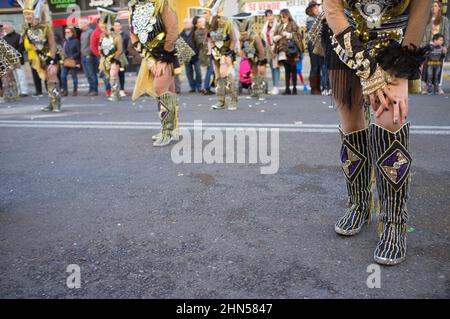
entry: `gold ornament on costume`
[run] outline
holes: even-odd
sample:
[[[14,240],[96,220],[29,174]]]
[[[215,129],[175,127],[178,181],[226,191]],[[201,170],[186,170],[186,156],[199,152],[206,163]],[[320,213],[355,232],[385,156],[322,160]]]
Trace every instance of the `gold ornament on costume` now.
[[[209,10],[210,10],[213,16],[217,15],[218,14],[223,11],[225,2],[224,0],[199,0],[200,4],[204,9]]]

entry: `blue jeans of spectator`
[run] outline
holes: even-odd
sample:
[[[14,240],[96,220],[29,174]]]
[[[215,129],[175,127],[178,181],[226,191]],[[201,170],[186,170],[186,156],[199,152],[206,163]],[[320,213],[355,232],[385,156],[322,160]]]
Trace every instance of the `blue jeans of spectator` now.
[[[210,57],[209,62],[210,62],[205,75],[204,84],[204,89],[206,90],[210,90],[211,88],[211,77],[213,76],[214,72],[214,66]]]
[[[330,90],[331,88],[326,64],[323,62],[321,65],[321,86],[322,90]]]
[[[71,74],[73,82],[73,91],[76,92],[78,87],[78,77],[77,79],[78,68],[76,67],[72,68],[68,68],[64,66],[62,66],[61,73],[61,81],[62,89],[64,92],[68,92],[68,90],[67,77],[69,73]]]
[[[109,81],[104,72],[100,72],[99,77],[103,80],[105,88],[105,90],[110,90],[111,88]],[[94,58],[95,68],[96,72],[98,72],[100,60],[99,56]]]
[[[275,68],[273,66],[273,62],[274,61],[270,60],[270,65],[272,76],[272,80],[274,88],[279,86],[280,78],[280,69],[279,67]]]
[[[98,93],[98,81],[97,74],[98,64],[96,69],[96,57],[92,57],[84,56],[82,59],[82,63],[85,75],[89,85],[89,92],[94,92]]]
[[[191,89],[194,90],[200,90],[202,85],[201,72],[200,60],[198,59],[197,59],[185,64],[186,73],[189,83]],[[195,73],[195,79],[194,76],[194,71]]]

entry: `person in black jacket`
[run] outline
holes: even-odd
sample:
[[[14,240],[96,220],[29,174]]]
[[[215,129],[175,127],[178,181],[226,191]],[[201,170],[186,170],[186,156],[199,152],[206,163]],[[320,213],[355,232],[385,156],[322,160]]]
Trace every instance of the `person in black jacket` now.
[[[80,43],[76,36],[74,28],[65,28],[65,41],[63,45],[65,58],[61,73],[62,91],[62,96],[67,96],[68,92],[67,77],[69,72],[71,73],[73,82],[73,96],[77,96],[78,80],[77,75],[80,63],[81,52],[80,49]],[[75,63],[71,66],[66,62],[73,59]]]
[[[186,73],[189,83],[191,89],[189,93],[201,92],[202,81],[201,72],[201,68],[200,61],[198,53],[199,53],[198,47],[195,40],[195,31],[192,20],[188,18],[184,20],[183,30],[180,35],[195,52],[197,54],[193,56],[190,62],[185,64]],[[194,76],[194,71],[195,73],[195,79]]]

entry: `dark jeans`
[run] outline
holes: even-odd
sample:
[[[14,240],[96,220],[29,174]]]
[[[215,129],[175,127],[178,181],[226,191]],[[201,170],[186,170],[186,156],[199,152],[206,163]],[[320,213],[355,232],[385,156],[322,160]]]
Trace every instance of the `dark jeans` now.
[[[37,96],[42,94],[42,82],[37,72],[34,68],[31,68],[32,73],[33,81],[35,88]]]
[[[286,90],[290,90],[290,81],[292,78],[292,82],[294,90],[296,90],[297,82],[297,66],[295,61],[291,60],[284,60],[286,61],[282,61],[284,66],[285,72],[285,76]]]
[[[125,88],[125,80],[126,72],[124,71],[120,71],[119,74],[120,90],[124,90]]]
[[[62,89],[64,92],[68,92],[68,84],[67,77],[69,73],[71,74],[73,83],[73,91],[76,92],[78,87],[78,78],[77,76],[78,72],[78,68],[76,67],[72,68],[68,68],[64,66],[62,66],[61,71],[61,83]]]
[[[189,62],[190,63],[185,64],[186,73],[189,83],[190,86],[193,91],[195,89],[200,91],[202,83],[201,72],[200,60],[198,58],[197,60]],[[195,73],[195,79],[194,76],[194,71]]]
[[[321,56],[314,54],[310,54],[311,68],[310,73],[310,77],[313,76],[319,76],[321,72],[321,65],[324,64],[323,58]]]
[[[322,63],[321,66],[321,86],[322,90],[330,90],[331,88],[329,79],[328,74],[327,67],[325,63]]]
[[[87,80],[89,84],[89,92],[94,92],[98,93],[98,82],[97,73],[98,65],[96,70],[96,66],[95,57],[88,57],[86,56],[82,58],[82,63],[85,75]]]
[[[208,67],[205,75],[204,84],[204,89],[206,90],[210,90],[211,86],[211,78],[214,74],[214,67],[211,57],[209,60],[210,63]]]
[[[443,65],[428,65],[427,68],[427,82],[428,92],[431,93],[438,93],[439,91],[439,86],[441,78],[442,66]],[[433,89],[433,85],[434,87],[434,92]]]
[[[99,75],[99,77],[103,80],[105,88],[105,91],[110,90],[111,88],[109,81],[104,72],[101,72]],[[98,72],[100,60],[100,57],[94,57],[94,68],[95,72]]]

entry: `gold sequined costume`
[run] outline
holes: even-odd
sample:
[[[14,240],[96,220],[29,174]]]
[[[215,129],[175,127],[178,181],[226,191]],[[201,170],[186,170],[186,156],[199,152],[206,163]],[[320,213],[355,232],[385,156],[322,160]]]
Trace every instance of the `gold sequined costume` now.
[[[236,36],[232,21],[222,15],[225,2],[224,0],[200,0],[200,4],[208,13],[209,18],[206,22],[206,26],[208,34],[208,38],[211,44],[212,50],[212,55],[217,86],[216,91],[217,93],[218,103],[212,106],[212,110],[227,109],[227,95],[231,98],[228,106],[228,110],[237,110],[238,94],[236,78],[234,67],[235,56]]]
[[[47,82],[47,87],[50,100],[48,106],[42,108],[42,111],[48,111],[61,112],[61,98],[59,92],[59,86],[57,78],[58,59],[53,30],[51,24],[51,14],[46,0],[17,0],[23,9],[23,13],[25,18],[25,23],[22,34],[25,49],[28,51],[28,56],[31,66],[38,74],[41,79]]]
[[[252,97],[256,97],[260,100],[264,100],[267,87],[265,76],[266,71],[265,67],[267,63],[265,48],[261,39],[252,29],[252,23],[253,15],[249,13],[240,13],[233,16],[232,19],[236,21],[239,29],[240,35],[239,39],[241,52],[241,57],[249,59],[252,70]]]
[[[20,65],[20,53],[11,46],[4,40],[0,38],[0,78],[2,79],[3,89],[3,100],[8,102],[17,100],[19,94],[18,92],[17,83],[14,74],[14,69]]]
[[[176,11],[172,1],[164,0],[130,0],[129,5],[129,21],[131,33],[131,40],[135,49],[139,52],[143,59],[133,93],[133,101],[145,94],[156,97],[161,121],[161,132],[153,137],[154,146],[167,146],[178,139],[178,114],[179,108],[175,91],[174,78],[175,72],[179,72],[179,63],[178,54],[184,54],[184,52],[177,52],[176,48],[178,35],[178,25]]]

